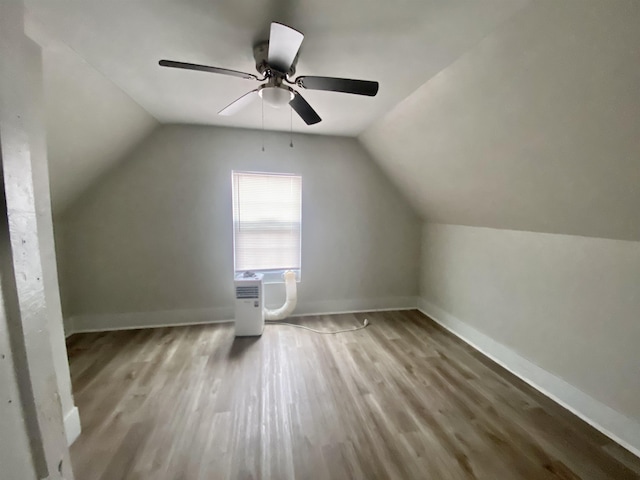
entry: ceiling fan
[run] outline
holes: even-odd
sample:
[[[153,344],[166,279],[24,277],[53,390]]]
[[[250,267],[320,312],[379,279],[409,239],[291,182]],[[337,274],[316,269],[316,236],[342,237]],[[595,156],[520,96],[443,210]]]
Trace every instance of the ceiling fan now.
[[[258,96],[271,106],[278,107],[288,104],[309,126],[320,122],[321,118],[303,97],[288,85],[293,85],[306,89],[331,91],[370,96],[376,96],[379,86],[379,82],[341,78],[314,76],[300,76],[290,81],[295,73],[298,53],[304,37],[302,33],[283,24],[271,22],[269,40],[258,44],[254,48],[254,56],[256,60],[256,68],[262,77],[249,73],[216,67],[169,60],[159,60],[159,66],[201,71],[222,74],[265,83],[239,98],[218,112],[219,115],[233,115],[248,105]]]

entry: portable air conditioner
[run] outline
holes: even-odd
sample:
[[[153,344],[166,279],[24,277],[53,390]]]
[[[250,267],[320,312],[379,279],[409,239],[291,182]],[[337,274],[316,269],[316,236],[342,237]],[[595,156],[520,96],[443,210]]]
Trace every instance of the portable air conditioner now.
[[[235,275],[235,336],[258,336],[262,334],[264,325],[263,278],[262,274],[251,273],[251,274],[241,273]]]

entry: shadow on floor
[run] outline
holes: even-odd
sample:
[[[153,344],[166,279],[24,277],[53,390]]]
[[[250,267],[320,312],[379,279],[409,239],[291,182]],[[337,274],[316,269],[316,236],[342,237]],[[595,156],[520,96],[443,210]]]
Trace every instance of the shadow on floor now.
[[[261,337],[259,336],[252,336],[248,337],[235,337],[227,356],[230,359],[238,359],[245,355],[249,350],[257,344]]]

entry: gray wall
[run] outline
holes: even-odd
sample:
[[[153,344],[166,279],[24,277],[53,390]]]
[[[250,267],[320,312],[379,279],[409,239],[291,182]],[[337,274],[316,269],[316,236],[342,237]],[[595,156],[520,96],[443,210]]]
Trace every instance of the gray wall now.
[[[261,131],[191,126],[165,126],[155,131],[139,149],[79,200],[65,214],[56,225],[65,299],[65,316],[164,311],[200,311],[206,320],[233,318],[231,183],[231,169],[299,173],[303,178],[302,281],[299,285],[299,313],[413,306],[417,292],[420,221],[354,138],[295,135],[295,148],[290,148],[288,134],[265,132],[266,152],[261,152]],[[284,298],[281,284],[267,289],[267,304],[276,304]],[[168,316],[166,322],[179,322],[181,318]],[[102,316],[99,328],[110,319]]]
[[[422,254],[421,297],[451,315],[629,418],[640,422],[640,255],[640,242],[610,240],[571,236],[469,227],[429,224],[423,228]]]

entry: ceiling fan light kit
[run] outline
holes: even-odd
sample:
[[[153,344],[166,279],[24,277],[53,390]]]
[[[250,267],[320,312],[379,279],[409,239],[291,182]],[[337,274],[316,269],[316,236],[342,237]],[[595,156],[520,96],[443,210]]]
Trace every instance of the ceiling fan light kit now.
[[[262,85],[258,92],[258,93],[265,103],[275,108],[280,108],[285,105],[289,104],[294,97],[294,91],[290,87],[280,86]]]
[[[260,43],[254,47],[254,56],[256,60],[256,68],[262,77],[249,73],[216,67],[169,60],[160,60],[160,66],[222,74],[253,81],[266,82],[233,102],[217,113],[221,115],[232,115],[240,111],[258,97],[272,107],[279,108],[288,104],[309,126],[321,122],[320,117],[298,91],[288,85],[293,85],[303,89],[331,91],[368,96],[376,96],[379,86],[378,82],[340,78],[313,76],[300,76],[293,80],[289,79],[294,76],[299,50],[305,35],[296,30],[280,23],[272,22],[270,30],[270,37],[268,41]]]

